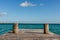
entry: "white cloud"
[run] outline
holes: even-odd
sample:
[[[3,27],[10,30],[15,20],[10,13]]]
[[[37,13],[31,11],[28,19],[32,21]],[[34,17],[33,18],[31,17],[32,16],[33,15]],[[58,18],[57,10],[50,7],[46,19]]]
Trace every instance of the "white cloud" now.
[[[37,5],[26,1],[24,2],[23,2],[19,5],[23,7],[33,6],[37,6]]]
[[[7,15],[7,12],[0,12],[0,16],[4,16]]]

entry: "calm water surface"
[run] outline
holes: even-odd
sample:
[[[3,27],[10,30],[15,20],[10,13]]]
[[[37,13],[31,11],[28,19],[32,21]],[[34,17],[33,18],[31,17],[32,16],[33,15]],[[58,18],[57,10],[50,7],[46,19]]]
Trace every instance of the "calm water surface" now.
[[[44,27],[44,25],[42,24],[19,24],[19,29],[43,29]],[[8,33],[9,31],[13,30],[13,24],[0,24],[0,35]],[[52,33],[59,34],[60,36],[60,24],[49,24],[49,31],[54,32]]]

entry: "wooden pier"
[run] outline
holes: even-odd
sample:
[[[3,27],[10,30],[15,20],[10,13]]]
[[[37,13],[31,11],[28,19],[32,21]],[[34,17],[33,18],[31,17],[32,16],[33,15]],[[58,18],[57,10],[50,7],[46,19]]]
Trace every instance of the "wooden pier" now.
[[[60,40],[60,36],[56,34],[49,32],[49,24],[44,24],[44,29],[20,29],[18,28],[18,23],[15,23],[13,24],[13,29],[12,32],[10,32],[0,36],[0,40]],[[12,33],[13,32],[13,33]]]
[[[44,24],[44,34],[48,34],[49,32],[49,24]],[[18,23],[14,23],[13,28],[13,33],[18,33]]]

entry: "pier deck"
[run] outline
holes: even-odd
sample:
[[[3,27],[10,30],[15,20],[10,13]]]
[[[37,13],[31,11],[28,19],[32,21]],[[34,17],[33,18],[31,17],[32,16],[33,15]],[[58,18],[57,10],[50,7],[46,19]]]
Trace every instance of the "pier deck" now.
[[[60,40],[60,35],[59,35],[49,32],[49,34],[45,34],[43,33],[43,29],[21,29],[20,28],[19,33],[15,34],[11,32],[5,34],[0,36],[0,40]]]

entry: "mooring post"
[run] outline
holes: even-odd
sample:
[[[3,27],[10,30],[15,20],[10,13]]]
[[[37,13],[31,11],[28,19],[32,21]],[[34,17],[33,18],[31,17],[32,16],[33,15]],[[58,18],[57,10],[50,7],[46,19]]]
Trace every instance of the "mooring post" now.
[[[49,32],[49,25],[48,24],[44,24],[44,34],[48,34]]]
[[[13,33],[18,33],[18,23],[14,23],[13,26]]]

